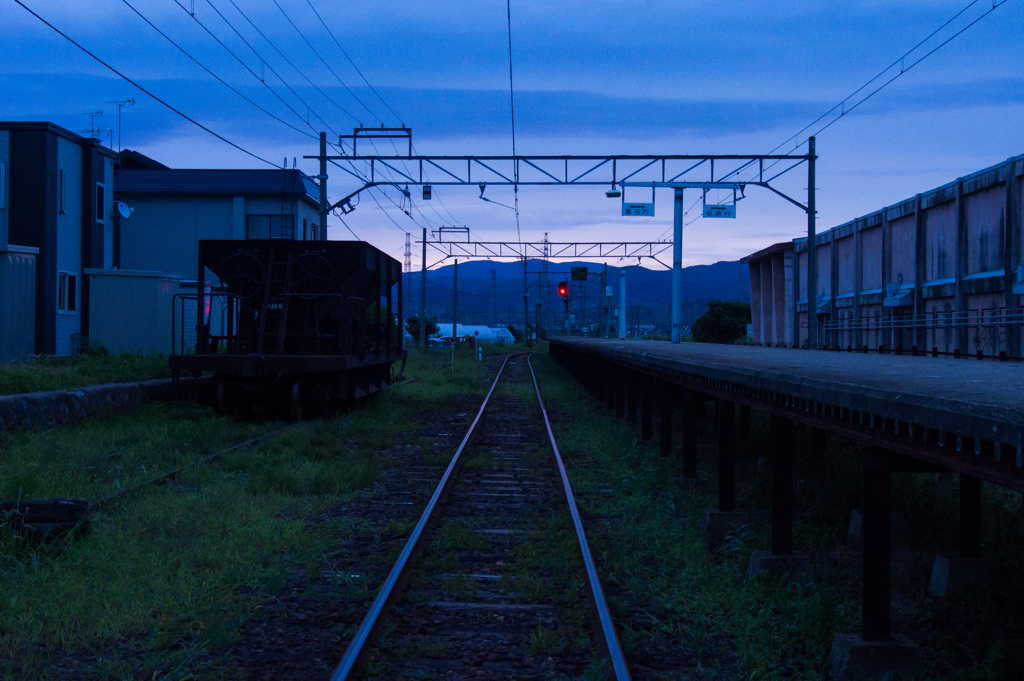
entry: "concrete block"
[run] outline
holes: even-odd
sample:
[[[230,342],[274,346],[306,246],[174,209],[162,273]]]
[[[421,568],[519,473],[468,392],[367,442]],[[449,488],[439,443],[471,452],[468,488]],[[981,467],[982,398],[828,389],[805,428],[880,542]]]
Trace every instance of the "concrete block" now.
[[[930,595],[937,597],[944,597],[969,585],[984,581],[991,572],[991,561],[986,558],[969,558],[957,556],[945,556],[937,554],[934,561],[928,591]]]
[[[707,509],[704,514],[701,525],[701,532],[712,546],[716,546],[722,543],[735,526],[746,527],[751,527],[759,515],[764,516],[763,512],[759,513],[748,511],[734,511],[728,512],[711,509]]]
[[[791,581],[810,578],[812,574],[809,559],[806,555],[797,553],[782,555],[772,555],[770,551],[758,551],[752,553],[748,569],[747,578],[751,579],[763,572],[771,573],[780,579]]]
[[[847,539],[847,546],[852,549],[857,550],[863,550],[863,515],[861,510],[852,510]],[[906,527],[905,520],[903,514],[898,512],[891,513],[891,543],[892,547],[901,546],[905,543]]]
[[[838,634],[834,636],[831,653],[831,676],[834,681],[879,681],[883,679],[891,681],[915,679],[922,673],[924,666],[919,646],[902,635],[894,635],[887,641],[863,641],[860,634]]]

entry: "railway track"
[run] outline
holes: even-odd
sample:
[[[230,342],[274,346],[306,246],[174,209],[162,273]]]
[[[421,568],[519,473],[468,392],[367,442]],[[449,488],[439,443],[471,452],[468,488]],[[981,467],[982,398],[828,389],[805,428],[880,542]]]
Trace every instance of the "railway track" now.
[[[376,675],[387,679],[440,678],[527,679],[545,676],[578,677],[599,662],[607,678],[623,680],[630,678],[571,490],[528,355],[507,356],[480,408],[437,485],[406,544],[330,679],[338,681]]]

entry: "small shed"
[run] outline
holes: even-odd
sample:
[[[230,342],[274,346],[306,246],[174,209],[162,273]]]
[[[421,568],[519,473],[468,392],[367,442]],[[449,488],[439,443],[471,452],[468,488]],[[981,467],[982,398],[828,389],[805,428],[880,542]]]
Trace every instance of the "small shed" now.
[[[171,327],[172,297],[180,291],[179,276],[152,271],[128,270],[109,270],[85,268],[84,273],[89,281],[92,301],[89,312],[90,339],[104,346],[112,353],[135,352],[145,354],[169,354],[171,347]]]
[[[36,260],[39,253],[39,248],[13,245],[0,243],[0,297],[3,301],[0,305],[0,363],[8,363],[19,359],[33,356],[35,343],[35,303]]]

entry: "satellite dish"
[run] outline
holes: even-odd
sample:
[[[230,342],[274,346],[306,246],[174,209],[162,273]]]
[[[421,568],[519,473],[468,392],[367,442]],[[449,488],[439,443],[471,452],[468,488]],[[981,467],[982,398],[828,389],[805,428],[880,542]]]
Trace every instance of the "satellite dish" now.
[[[134,211],[134,208],[130,207],[123,202],[117,202],[117,209],[120,215],[124,219],[128,219]]]

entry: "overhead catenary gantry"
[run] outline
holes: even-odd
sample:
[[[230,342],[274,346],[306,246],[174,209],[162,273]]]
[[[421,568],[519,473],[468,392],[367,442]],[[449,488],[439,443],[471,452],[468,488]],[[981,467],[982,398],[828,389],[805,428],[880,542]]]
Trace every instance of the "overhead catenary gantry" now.
[[[810,137],[806,154],[728,155],[583,155],[442,156],[414,154],[410,127],[397,129],[356,127],[352,135],[339,136],[339,149],[348,139],[353,155],[326,155],[325,136],[321,136],[320,155],[306,157],[320,160],[321,220],[325,225],[327,213],[336,208],[351,209],[353,196],[371,187],[383,185],[450,186],[473,186],[478,188],[482,197],[488,186],[610,186],[609,195],[616,195],[618,187],[671,187],[674,193],[672,323],[671,339],[679,343],[682,324],[681,294],[683,199],[684,189],[734,189],[742,193],[749,186],[763,187],[806,212],[808,241],[813,245],[815,237],[815,138]],[[363,186],[330,206],[326,202],[326,166],[328,162],[362,182]],[[358,154],[356,140],[371,137],[408,139],[408,155]],[[805,163],[808,171],[807,198],[804,204],[770,183]],[[816,248],[808,248],[808,296],[813,296],[817,286]],[[816,324],[809,323],[809,347],[817,348]]]

